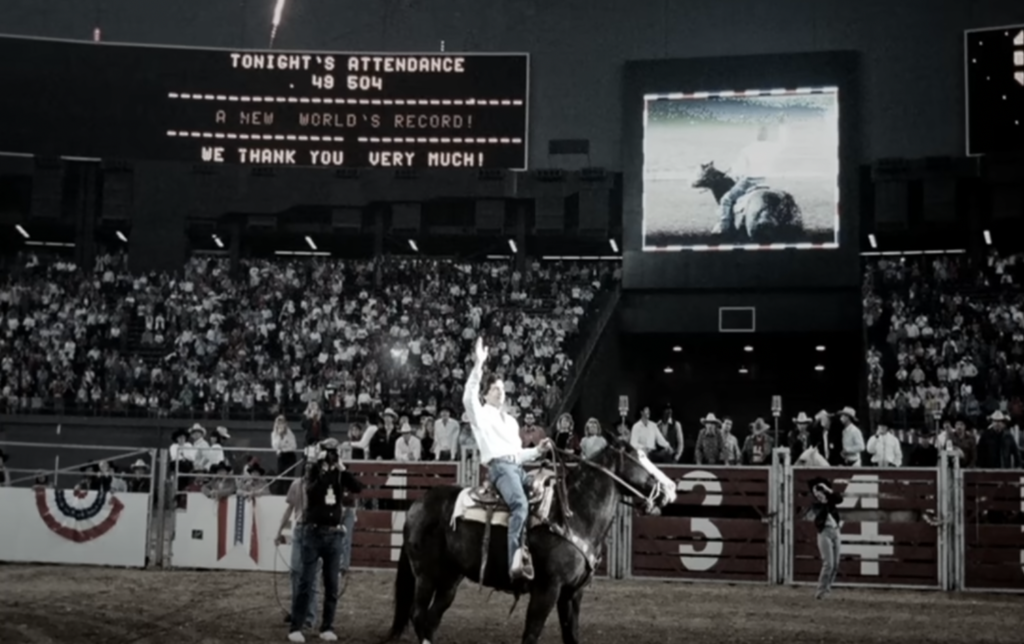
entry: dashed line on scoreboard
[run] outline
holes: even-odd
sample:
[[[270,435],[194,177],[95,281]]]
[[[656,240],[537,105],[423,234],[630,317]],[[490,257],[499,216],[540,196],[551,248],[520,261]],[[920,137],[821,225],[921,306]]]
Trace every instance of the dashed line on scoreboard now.
[[[299,141],[322,142],[344,142],[344,137],[325,135],[296,135],[235,133],[168,130],[166,134],[170,137],[183,138],[216,139],[266,141]]]
[[[443,144],[511,144],[513,145],[522,144],[523,140],[521,138],[505,137],[358,137],[358,141],[362,143],[420,143]]]
[[[169,92],[168,97],[172,99],[185,100],[255,103],[325,104],[332,105],[388,105],[411,106],[476,106],[521,107],[525,102],[521,99],[479,99],[475,98],[463,99],[369,99],[318,97],[296,97],[212,94]]]

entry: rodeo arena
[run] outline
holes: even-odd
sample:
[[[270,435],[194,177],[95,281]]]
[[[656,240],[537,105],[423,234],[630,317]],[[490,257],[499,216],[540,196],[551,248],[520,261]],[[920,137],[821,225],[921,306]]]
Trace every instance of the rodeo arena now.
[[[809,0],[682,2],[413,2],[3,0],[0,24],[0,644],[195,644],[326,641],[479,644],[490,642],[882,643],[1024,642],[1024,3],[917,0],[822,3]]]

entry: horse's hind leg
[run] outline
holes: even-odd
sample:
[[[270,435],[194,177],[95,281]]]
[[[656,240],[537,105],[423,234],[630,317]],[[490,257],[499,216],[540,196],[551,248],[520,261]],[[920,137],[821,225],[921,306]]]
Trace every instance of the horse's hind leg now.
[[[450,607],[455,598],[462,579],[460,576],[448,576],[437,581],[435,595],[426,620],[426,635],[421,637],[421,641],[432,641],[434,634],[439,627],[444,614]]]
[[[415,589],[415,595],[412,616],[412,621],[418,642],[428,642],[432,636],[432,631],[429,627],[429,618],[430,608],[435,592],[434,582],[425,575],[417,575]]]

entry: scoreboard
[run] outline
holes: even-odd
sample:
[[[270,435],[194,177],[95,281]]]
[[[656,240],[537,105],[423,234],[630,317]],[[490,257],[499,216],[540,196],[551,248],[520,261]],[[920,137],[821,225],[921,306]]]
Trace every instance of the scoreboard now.
[[[529,54],[363,53],[232,50],[127,45],[0,36],[0,152],[53,156],[161,160],[197,163],[342,168],[377,167],[527,169]]]
[[[965,33],[964,51],[965,59],[967,155],[1005,154],[1016,155],[1024,151],[1024,25],[970,30]]]

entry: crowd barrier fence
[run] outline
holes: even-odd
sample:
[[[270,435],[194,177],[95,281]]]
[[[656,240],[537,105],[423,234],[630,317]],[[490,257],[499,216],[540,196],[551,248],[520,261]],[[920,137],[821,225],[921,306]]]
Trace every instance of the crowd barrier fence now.
[[[842,558],[837,584],[842,586],[1024,593],[1024,471],[962,470],[954,458],[944,457],[936,468],[846,468],[818,469],[792,466],[788,450],[777,449],[769,466],[747,467],[671,465],[662,468],[676,483],[677,500],[657,515],[636,515],[623,505],[609,533],[598,574],[609,578],[796,585],[815,583],[820,566],[813,523],[805,517],[811,503],[808,480],[825,475],[843,495]],[[128,456],[146,452],[153,464],[149,492],[111,492],[65,487],[0,487],[0,561],[141,567],[149,566],[227,570],[284,571],[291,547],[273,544],[286,509],[285,496],[268,494],[265,480],[258,495],[239,490],[213,499],[198,489],[179,490],[167,451],[112,447],[60,446],[65,450],[96,450]],[[401,551],[406,509],[430,488],[439,485],[477,485],[483,472],[475,453],[455,462],[348,461],[347,466],[364,484],[353,538],[352,565],[357,568],[393,568]],[[90,460],[54,470],[67,476]],[[8,451],[34,444],[0,443]]]

